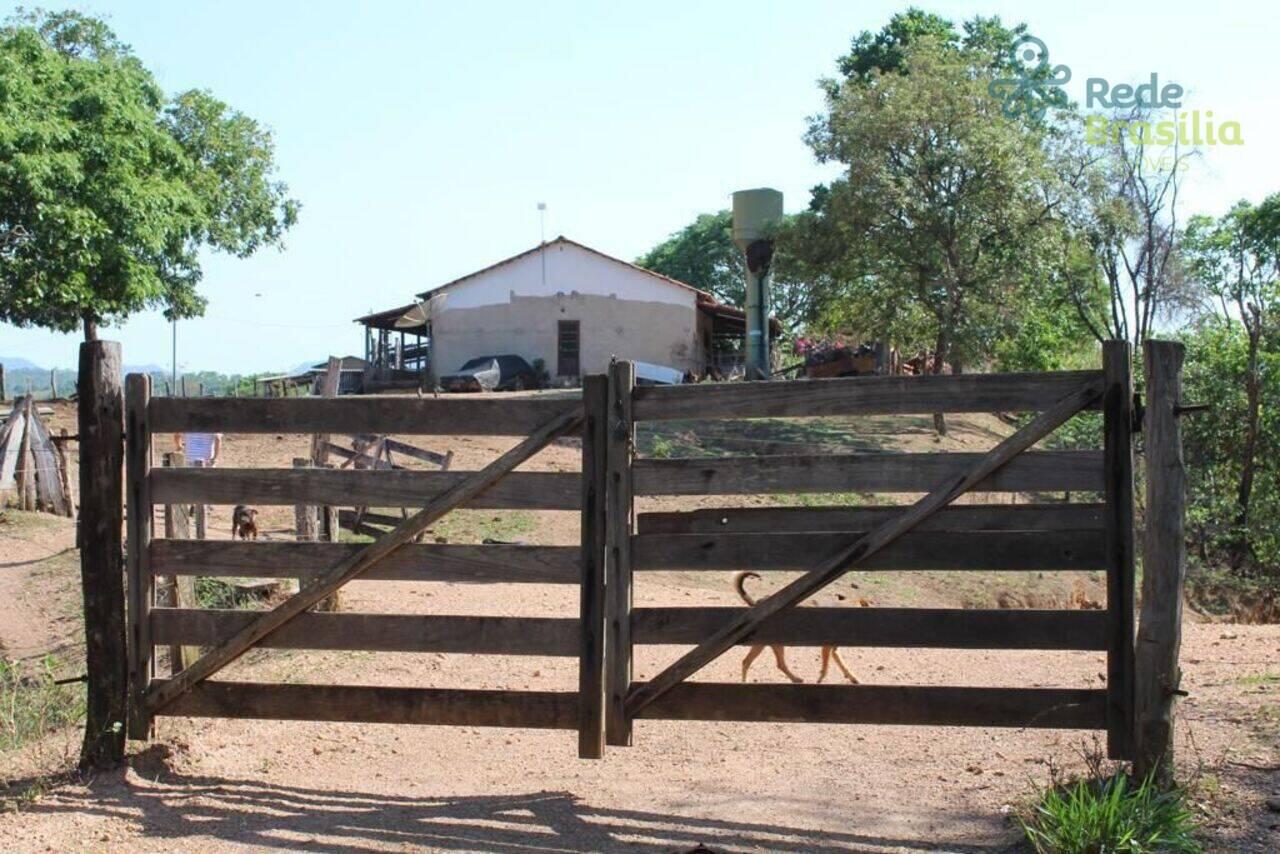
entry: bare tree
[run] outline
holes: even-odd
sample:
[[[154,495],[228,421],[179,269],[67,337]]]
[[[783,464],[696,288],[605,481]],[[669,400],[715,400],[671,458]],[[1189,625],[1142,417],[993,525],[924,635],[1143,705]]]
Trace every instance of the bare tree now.
[[[1069,292],[1084,322],[1100,340],[1110,338],[1132,341],[1135,352],[1150,335],[1157,321],[1175,315],[1189,306],[1190,294],[1180,263],[1178,201],[1184,174],[1194,153],[1181,148],[1175,133],[1171,145],[1156,144],[1153,129],[1159,118],[1149,110],[1138,108],[1112,118],[1103,148],[1083,154],[1089,164],[1090,179],[1084,189],[1085,207],[1074,237],[1083,243],[1091,255],[1092,269],[1069,280]],[[1099,303],[1093,288],[1101,286],[1107,298]]]

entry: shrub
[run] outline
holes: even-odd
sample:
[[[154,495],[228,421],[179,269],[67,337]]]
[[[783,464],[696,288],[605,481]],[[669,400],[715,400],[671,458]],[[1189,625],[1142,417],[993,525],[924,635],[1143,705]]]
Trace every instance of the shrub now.
[[[1117,774],[1104,779],[1084,779],[1068,786],[1051,788],[1042,797],[1030,818],[1022,823],[1023,831],[1034,850],[1043,854],[1144,854],[1151,852],[1181,854],[1203,850],[1194,835],[1195,823],[1183,803],[1183,794],[1180,790],[1160,791],[1149,778],[1135,788],[1126,775]]]

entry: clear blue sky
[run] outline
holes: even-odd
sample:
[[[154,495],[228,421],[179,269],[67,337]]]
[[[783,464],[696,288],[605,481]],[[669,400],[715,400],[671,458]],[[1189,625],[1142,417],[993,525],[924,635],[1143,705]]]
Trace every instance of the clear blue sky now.
[[[828,74],[856,31],[878,28],[904,4],[876,2],[427,3],[217,2],[88,2],[77,8],[104,15],[171,92],[201,86],[274,129],[281,173],[304,208],[283,252],[268,250],[247,261],[210,256],[202,288],[210,301],[207,317],[180,324],[179,366],[230,372],[286,368],[331,352],[360,353],[363,340],[351,317],[408,301],[412,294],[527,248],[538,241],[537,201],[548,203],[547,236],[562,234],[630,260],[699,213],[726,207],[732,190],[769,184],[785,192],[788,211],[805,206],[809,187],[832,174],[815,163],[801,139],[806,117],[822,107],[815,79]],[[1077,2],[1055,4],[934,2],[920,5],[959,20],[980,12],[1027,23],[1050,47],[1052,61],[1072,66],[1071,96],[1082,101],[1086,76],[1141,83],[1153,72],[1188,89],[1185,108],[1212,109],[1216,120],[1240,120],[1246,145],[1206,151],[1184,196],[1184,212],[1220,212],[1239,197],[1257,200],[1280,187],[1280,102],[1273,65],[1280,46],[1280,14],[1273,3],[1161,3]],[[77,338],[0,325],[0,355],[26,357],[44,366],[74,366]],[[169,329],[159,316],[141,316],[103,335],[123,342],[126,363],[169,365]]]

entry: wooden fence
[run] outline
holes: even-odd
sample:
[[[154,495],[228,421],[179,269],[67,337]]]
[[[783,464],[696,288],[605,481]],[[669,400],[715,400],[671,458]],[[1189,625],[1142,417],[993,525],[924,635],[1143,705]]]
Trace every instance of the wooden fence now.
[[[617,363],[610,376],[607,626],[607,728],[609,744],[629,744],[634,718],[964,725],[1106,729],[1112,757],[1129,757],[1133,724],[1133,603],[1132,398],[1127,344],[1107,344],[1103,370],[1037,374],[899,377],[636,388],[631,364]],[[1108,662],[1106,688],[1005,688],[958,686],[735,684],[687,681],[689,675],[733,645],[773,643],[807,646],[919,647],[1106,651]],[[639,458],[635,452],[635,424],[652,421],[1017,411],[1044,413],[990,453],[850,454],[665,459]],[[1105,570],[1108,603],[1104,611],[793,607],[855,565],[859,570]],[[659,571],[811,571],[756,607],[632,608],[635,575]],[[635,498],[647,496],[854,492],[927,494],[911,506],[718,508],[635,514]],[[1105,446],[1094,450],[1027,450],[1078,410],[1100,410],[1104,411]],[[650,682],[634,682],[631,663],[635,644],[695,645],[694,649]],[[953,498],[966,491],[1071,494],[1071,503],[956,505]]]
[[[1161,466],[1149,474],[1142,656],[1134,658],[1133,432],[1136,423],[1126,343],[1107,343],[1101,369],[1043,374],[893,377],[636,388],[632,364],[616,362],[608,376],[587,377],[581,397],[201,399],[151,398],[149,378],[130,375],[124,395],[127,519],[129,737],[146,738],[156,715],[209,716],[576,729],[581,757],[600,757],[605,744],[629,744],[634,719],[829,722],[1106,729],[1111,756],[1137,758],[1140,769],[1168,760],[1176,682],[1181,567],[1182,472],[1177,432],[1179,345],[1148,344],[1147,454]],[[736,646],[770,643],[905,648],[1076,650],[1106,653],[1106,680],[1102,687],[730,684],[689,680],[705,664]],[[636,456],[636,423],[660,421],[983,412],[1037,413],[984,453],[851,454],[659,459]],[[525,437],[481,470],[151,468],[152,435],[193,431],[235,433],[499,435]],[[562,656],[580,661],[576,692],[250,683],[210,678],[253,647]],[[1100,570],[1107,578],[1106,610],[981,610],[881,608],[795,608],[850,569],[884,572],[912,570]],[[116,714],[112,674],[119,589],[101,581],[111,571],[110,481],[118,439],[117,349],[85,351],[97,367],[81,394],[105,414],[82,411],[81,433],[91,439],[90,468],[107,487],[87,490],[85,569],[89,636],[103,641],[90,657],[89,691],[94,720]],[[155,535],[155,504],[327,505],[420,508],[373,543],[212,541]],[[549,618],[318,612],[311,608],[356,577],[370,581],[455,581],[577,585],[579,613]],[[575,546],[421,544],[414,539],[455,507],[578,510],[582,541]],[[636,576],[661,570],[802,572],[779,591],[749,607],[633,607]],[[300,591],[267,612],[156,606],[156,578],[253,576],[299,579]],[[723,508],[636,513],[637,497],[854,492],[924,496],[897,505]],[[1046,450],[1041,442],[1077,411],[1103,413],[1103,446],[1085,450]],[[566,432],[582,436],[581,472],[517,472],[522,462]],[[635,645],[692,646],[653,678],[637,682],[631,673]],[[1038,504],[956,504],[968,492],[1039,494]],[[161,679],[154,670],[156,646],[185,648],[176,671]],[[99,739],[101,756],[118,756],[123,744]]]
[[[603,652],[598,630],[603,586],[604,378],[588,381],[583,398],[478,400],[394,398],[196,399],[150,397],[148,377],[131,374],[126,383],[129,535],[131,738],[146,738],[154,715],[209,716],[577,729],[583,756],[598,756],[602,748]],[[481,472],[302,468],[262,469],[151,467],[151,436],[190,431],[244,433],[528,435],[516,449]],[[292,649],[452,652],[573,657],[580,660],[580,690],[560,692],[248,683],[207,679],[251,646]],[[405,506],[433,508],[429,519],[420,512],[374,543],[217,541],[155,536],[151,509],[157,504]],[[577,585],[581,590],[581,614],[555,618],[329,613],[307,610],[327,583],[335,589],[357,574],[363,580],[499,582]],[[454,508],[581,510],[583,538],[580,546],[422,544],[411,541],[433,520]],[[302,592],[269,612],[156,607],[155,579],[173,576],[298,578]],[[510,472],[518,464],[564,432],[581,432],[583,472]],[[166,679],[155,674],[154,648],[161,645],[206,648],[203,657]]]

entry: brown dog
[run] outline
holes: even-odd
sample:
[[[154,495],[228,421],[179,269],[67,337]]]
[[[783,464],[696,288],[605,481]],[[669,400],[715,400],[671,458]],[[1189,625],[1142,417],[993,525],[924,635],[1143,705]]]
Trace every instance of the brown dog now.
[[[845,677],[853,684],[858,684],[858,680],[851,672],[839,654],[836,645],[824,645],[821,649],[821,669],[816,681],[821,683],[827,675],[831,661],[834,660]],[[735,574],[733,584],[737,593],[748,606],[756,606],[756,600],[746,591],[745,583],[748,578],[761,579],[760,574],[753,572],[740,572]],[[785,659],[785,647],[781,644],[768,644],[773,652],[777,668],[794,683],[800,683],[804,680],[790,670]],[[746,681],[749,669],[753,663],[764,651],[765,644],[752,645],[742,663],[742,681]]]
[[[258,536],[256,521],[257,510],[243,505],[236,505],[233,512],[232,539],[257,540]]]

